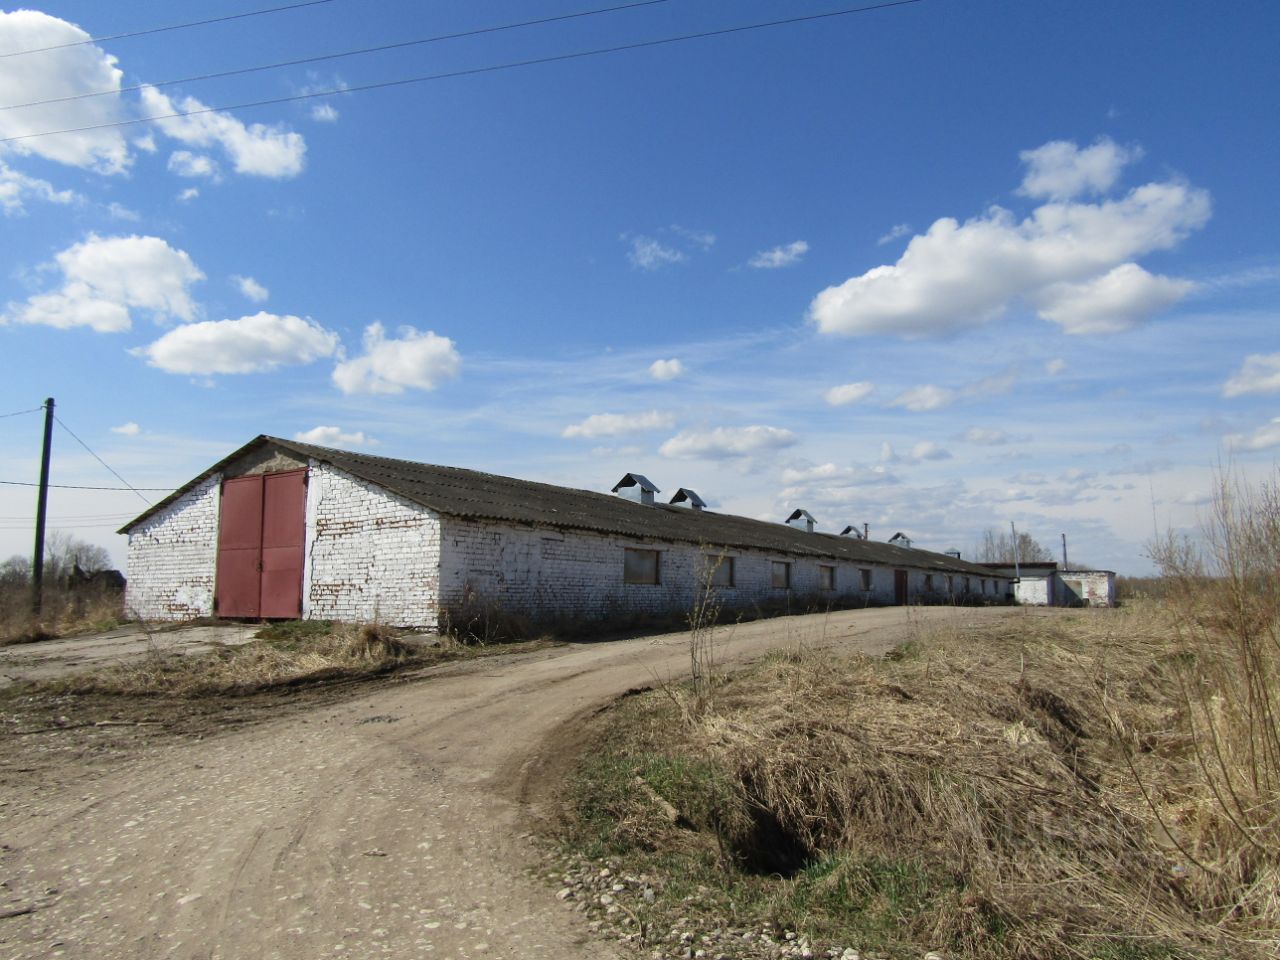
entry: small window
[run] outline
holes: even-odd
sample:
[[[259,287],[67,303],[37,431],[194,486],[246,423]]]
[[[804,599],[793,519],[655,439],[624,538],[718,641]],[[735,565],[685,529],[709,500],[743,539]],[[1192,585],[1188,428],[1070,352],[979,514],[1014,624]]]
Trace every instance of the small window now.
[[[789,589],[791,585],[791,564],[788,562],[774,561],[772,564],[771,584],[773,588],[782,589]]]
[[[872,571],[869,569],[861,569],[860,572],[862,588],[864,591],[868,591],[872,589]]]
[[[924,587],[926,591],[932,591],[935,589],[934,584],[934,576],[931,574],[926,574]]]
[[[828,591],[836,590],[836,567],[827,565],[819,565],[819,586],[821,590]]]
[[[653,550],[625,549],[624,554],[624,582],[630,584],[642,584],[655,585],[659,583],[659,551]]]
[[[705,574],[709,579],[710,585],[717,587],[735,587],[735,579],[734,558],[730,557],[706,555],[704,559],[705,567]]]

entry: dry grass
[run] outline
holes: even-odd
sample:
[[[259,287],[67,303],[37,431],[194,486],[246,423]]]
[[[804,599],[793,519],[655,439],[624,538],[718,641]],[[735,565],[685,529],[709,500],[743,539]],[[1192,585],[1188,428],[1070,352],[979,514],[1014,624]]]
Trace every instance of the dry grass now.
[[[40,616],[33,616],[30,609],[30,588],[24,584],[5,584],[0,590],[0,645],[35,642],[53,638],[109,630],[124,622],[123,595],[120,591],[108,589],[89,589],[73,590],[53,585],[47,586]]]
[[[379,625],[335,625],[305,624],[306,629],[287,631],[263,630],[267,637],[241,646],[222,646],[207,654],[187,655],[166,651],[162,634],[152,638],[152,649],[145,657],[122,664],[37,685],[43,693],[92,694],[132,697],[161,696],[187,698],[218,694],[242,694],[302,684],[376,676],[410,663],[442,658],[442,651],[419,641],[407,641],[395,631]]]
[[[1208,823],[1194,728],[1182,693],[1185,661],[1173,613],[1148,602],[1121,610],[1022,616],[979,630],[921,628],[916,638],[883,662],[793,650],[718,685],[713,707],[696,716],[678,711],[669,697],[631,698],[608,722],[608,748],[585,762],[583,777],[595,795],[575,794],[577,823],[569,827],[570,843],[633,859],[633,869],[691,876],[722,891],[722,904],[829,941],[906,956],[935,948],[957,956],[1007,958],[1274,955],[1280,930],[1259,893],[1275,896],[1274,873],[1239,874],[1241,848]],[[689,832],[670,825],[641,791],[607,784],[610,768],[632,778],[637,771],[698,828]],[[684,810],[698,796],[712,798],[709,810]]]

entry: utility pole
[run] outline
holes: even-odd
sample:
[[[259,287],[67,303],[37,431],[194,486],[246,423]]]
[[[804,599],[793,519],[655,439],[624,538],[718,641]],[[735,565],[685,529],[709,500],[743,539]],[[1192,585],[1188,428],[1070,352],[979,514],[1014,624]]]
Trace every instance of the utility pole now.
[[[1063,571],[1069,570],[1067,548],[1067,542],[1065,533],[1061,534],[1062,540]]]
[[[1018,538],[1014,522],[1010,521],[1012,540],[1012,546],[1015,570],[1015,579],[1020,581],[1019,554],[1019,547]]]
[[[44,548],[52,433],[55,403],[53,398],[47,398],[45,402],[45,417],[41,466],[36,519],[34,553],[32,571],[32,591],[31,604],[33,615],[41,614],[43,578]]]

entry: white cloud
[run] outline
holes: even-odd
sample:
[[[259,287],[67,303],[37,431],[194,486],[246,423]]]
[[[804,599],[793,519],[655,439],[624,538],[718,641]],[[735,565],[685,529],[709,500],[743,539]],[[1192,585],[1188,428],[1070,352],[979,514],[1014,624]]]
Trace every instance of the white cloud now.
[[[913,461],[933,461],[951,459],[952,455],[948,450],[931,441],[926,441],[915,444],[912,449],[910,457]]]
[[[987,428],[971,427],[962,434],[962,440],[976,445],[987,446],[1003,445],[1009,442],[1011,438],[1004,430]]]
[[[685,254],[675,248],[663,245],[659,240],[645,236],[630,237],[631,248],[628,253],[628,258],[633,265],[641,269],[653,271],[666,265],[682,262],[686,259]]]
[[[913,412],[923,412],[942,409],[953,403],[956,398],[956,391],[930,384],[913,387],[903,392],[889,402],[888,406],[895,407],[902,407]]]
[[[783,499],[792,500],[806,488],[810,490],[816,485],[840,486],[896,484],[900,481],[881,464],[869,468],[858,465],[843,467],[829,462],[824,464],[808,467],[791,467],[784,469],[781,475],[782,482],[789,485],[789,489],[783,492]]]
[[[168,170],[175,175],[188,178],[207,178],[216,180],[219,176],[219,168],[215,161],[206,155],[193,153],[185,150],[179,150],[171,153],[167,166]]]
[[[131,329],[133,309],[149,310],[158,322],[174,317],[188,322],[196,317],[196,308],[187,288],[205,277],[186,253],[169,246],[163,239],[149,236],[101,237],[91,234],[86,240],[58,253],[54,259],[64,278],[61,289],[33,296],[23,305],[11,304],[6,319],[20,323],[41,324],[62,328],[87,326],[99,332],[118,332]]]
[[[1231,434],[1226,437],[1226,443],[1229,449],[1241,451],[1261,451],[1280,446],[1280,417],[1276,417],[1266,424],[1259,427],[1249,434]]]
[[[1242,366],[1224,384],[1223,393],[1227,398],[1248,394],[1260,394],[1280,392],[1280,353],[1273,354],[1255,354],[1247,356]]]
[[[298,441],[322,446],[340,448],[356,448],[378,445],[379,441],[371,437],[367,437],[363,431],[347,432],[336,426],[320,425],[309,430],[296,433],[294,437]]]
[[[82,197],[72,190],[56,190],[51,183],[45,180],[31,177],[9,167],[0,160],[0,207],[7,216],[25,213],[24,199],[33,199],[65,205],[84,201]]]
[[[122,76],[114,58],[95,45],[85,43],[91,36],[76,25],[34,10],[18,10],[10,13],[0,12],[0,50],[17,50],[74,44],[28,56],[0,58],[0,86],[6,103],[19,104],[109,90],[118,92]],[[24,155],[35,155],[63,164],[114,174],[124,172],[132,160],[121,129],[106,128],[20,140],[0,145],[0,151]],[[118,93],[32,107],[0,110],[0,137],[5,138],[113,123],[125,118]]]
[[[1087,193],[1103,194],[1114,186],[1124,166],[1141,158],[1144,154],[1140,147],[1124,148],[1105,136],[1083,150],[1071,141],[1051,141],[1036,149],[1020,152],[1020,158],[1028,169],[1018,193],[1029,197],[1065,200]]]
[[[252,277],[234,275],[230,278],[244,297],[256,303],[265,302],[269,297],[269,290]]]
[[[110,432],[129,437],[140,435],[141,430],[140,426],[135,422],[130,421],[118,426],[111,427]]]
[[[1055,358],[1045,362],[1044,369],[1048,375],[1055,376],[1065,371],[1067,367],[1066,361],[1061,358]]]
[[[907,235],[911,232],[910,224],[902,223],[894,226],[887,232],[877,239],[877,245],[884,245],[890,243]]]
[[[797,443],[798,439],[793,432],[782,428],[760,425],[729,428],[717,428],[701,431],[684,431],[669,439],[660,446],[660,453],[667,457],[681,459],[728,459],[748,456],[791,446]]]
[[[332,123],[338,121],[340,114],[330,103],[320,103],[312,106],[310,113],[311,118],[318,122]]]
[[[1138,325],[1156,313],[1180,301],[1196,286],[1188,281],[1153,275],[1133,263],[1126,263],[1115,268],[1103,276],[1079,283],[1063,282],[1046,287],[1037,298],[1040,317],[1058,324],[1064,333],[1077,335],[1120,332]]]
[[[107,213],[112,219],[131,222],[136,222],[141,220],[141,215],[136,211],[117,202],[110,202],[107,207]]]
[[[706,251],[715,245],[717,238],[714,233],[687,228],[677,224],[670,227],[671,232],[677,234],[702,251]]]
[[[204,375],[253,373],[267,371],[286,365],[300,365],[333,355],[339,346],[338,336],[310,319],[261,312],[241,318],[193,323],[172,330],[148,346],[135,349],[132,353],[146,358],[150,365],[171,373]]]
[[[562,436],[569,438],[594,438],[620,436],[642,431],[669,428],[674,425],[675,419],[671,413],[654,410],[630,414],[599,414],[591,415],[581,422],[566,427],[562,432]]]
[[[823,395],[826,402],[832,406],[841,406],[856,403],[864,399],[874,391],[874,386],[871,382],[862,381],[831,387]]]
[[[190,187],[180,192],[177,196],[178,201],[186,203],[199,197],[200,193],[199,189],[195,187]]]
[[[792,265],[800,261],[809,249],[809,244],[805,241],[799,240],[792,243],[756,253],[748,262],[749,267],[760,269],[775,269]]]
[[[399,328],[400,339],[387,339],[382,324],[374,323],[366,328],[363,339],[365,355],[338,363],[333,372],[333,381],[345,394],[366,393],[399,394],[406,388],[432,390],[445,381],[457,377],[462,360],[452,340],[429,331],[421,332],[410,326]]]
[[[849,335],[931,336],[971,328],[997,319],[1015,300],[1030,302],[1045,319],[1055,319],[1070,332],[1123,329],[1189,292],[1184,282],[1150,275],[1128,262],[1136,256],[1173,247],[1210,218],[1210,194],[1178,181],[1141,185],[1120,198],[1091,203],[1059,201],[1045,203],[1020,222],[999,206],[962,224],[953,218],[938,219],[925,234],[915,236],[896,263],[879,266],[819,293],[810,304],[810,317],[822,333]]]
[[[282,128],[258,123],[247,125],[228,113],[210,110],[196,98],[189,96],[177,104],[153,87],[144,87],[141,92],[143,114],[148,117],[168,117],[154,120],[165,134],[187,145],[202,148],[218,145],[227,153],[237,173],[276,179],[291,178],[301,173],[305,163],[306,145],[302,135]],[[190,116],[168,116],[174,114],[195,114]]]
[[[652,377],[659,380],[671,380],[681,376],[687,371],[679,358],[661,359],[655,361],[650,365],[649,370]]]

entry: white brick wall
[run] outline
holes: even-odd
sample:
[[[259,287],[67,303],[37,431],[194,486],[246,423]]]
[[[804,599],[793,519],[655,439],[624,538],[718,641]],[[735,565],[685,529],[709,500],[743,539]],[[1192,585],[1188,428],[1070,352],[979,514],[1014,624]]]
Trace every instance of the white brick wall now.
[[[125,607],[127,614],[147,620],[176,620],[212,615],[221,474],[210,477],[164,509],[141,523],[129,534],[127,553],[127,581]]]
[[[440,601],[442,609],[464,609],[470,604],[488,604],[537,618],[619,616],[689,610],[694,602],[702,560],[710,551],[694,545],[661,541],[640,541],[583,531],[539,529],[443,517],[442,522]],[[791,562],[791,598],[830,598],[845,603],[893,604],[894,600],[894,571],[890,568],[734,549],[725,553],[734,559],[734,587],[719,590],[725,607],[742,607],[786,601],[789,592],[772,586],[772,562]],[[623,582],[623,552],[627,547],[660,551],[659,585],[627,584]],[[947,600],[945,575],[934,574],[934,593],[925,593],[925,573],[909,570],[911,602]],[[819,590],[819,565],[836,565],[835,591]],[[1004,591],[989,577],[988,600],[1002,599]],[[872,570],[872,590],[864,592],[860,570]],[[979,596],[979,577],[970,576],[970,592]],[[963,590],[964,575],[955,575],[954,588],[957,595]]]
[[[379,622],[395,625],[436,625],[440,551],[440,519],[433,512],[328,465],[313,461],[309,479],[303,601],[304,617],[352,622]]]

